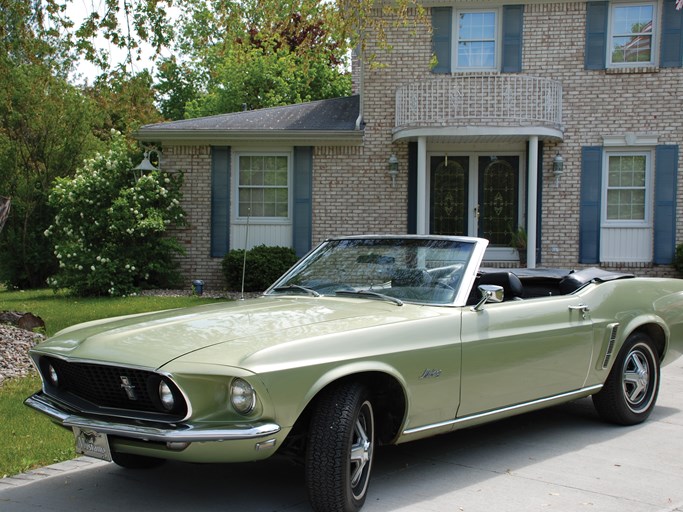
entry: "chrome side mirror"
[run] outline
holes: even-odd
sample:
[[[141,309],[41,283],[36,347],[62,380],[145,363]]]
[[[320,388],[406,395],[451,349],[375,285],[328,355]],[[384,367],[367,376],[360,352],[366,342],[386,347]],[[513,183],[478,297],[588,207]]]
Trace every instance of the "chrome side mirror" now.
[[[481,311],[484,304],[488,302],[495,303],[499,303],[503,302],[504,296],[504,291],[503,287],[496,285],[485,285],[487,284],[478,286],[481,297],[480,301],[471,309],[474,311]]]

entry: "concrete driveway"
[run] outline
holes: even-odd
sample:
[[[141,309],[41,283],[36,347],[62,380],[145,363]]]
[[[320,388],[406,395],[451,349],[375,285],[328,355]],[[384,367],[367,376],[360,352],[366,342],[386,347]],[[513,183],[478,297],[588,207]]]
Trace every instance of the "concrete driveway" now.
[[[396,447],[378,449],[370,493],[363,512],[398,511],[425,512],[502,512],[561,511],[630,512],[683,511],[683,358],[664,369],[659,404],[647,423],[634,427],[615,427],[599,421],[589,399],[451,434]],[[181,511],[298,512],[309,511],[301,469],[284,460],[235,465],[192,465],[169,463],[158,469],[143,471],[124,470],[114,465],[82,459],[0,481],[0,512],[55,511],[131,511],[162,512]]]

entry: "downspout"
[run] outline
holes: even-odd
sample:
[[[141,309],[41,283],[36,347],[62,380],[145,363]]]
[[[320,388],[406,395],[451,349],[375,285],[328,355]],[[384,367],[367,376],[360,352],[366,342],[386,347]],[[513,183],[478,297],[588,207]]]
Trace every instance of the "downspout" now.
[[[358,49],[353,51],[356,52],[358,65],[359,65],[358,91],[359,99],[359,113],[355,123],[355,130],[360,130],[363,121],[364,107],[363,97],[364,81],[364,65],[361,52],[360,43],[357,48]]]

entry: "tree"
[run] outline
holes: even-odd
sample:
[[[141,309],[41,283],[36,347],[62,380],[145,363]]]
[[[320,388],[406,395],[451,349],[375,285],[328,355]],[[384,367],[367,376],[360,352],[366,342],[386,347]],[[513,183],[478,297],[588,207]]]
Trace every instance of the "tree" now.
[[[72,173],[84,156],[98,144],[92,133],[91,125],[95,116],[92,104],[77,91],[62,79],[51,75],[48,70],[39,66],[24,65],[5,70],[4,78],[0,83],[0,195],[12,196],[12,208],[0,240],[0,280],[13,286],[32,287],[44,285],[46,278],[57,268],[51,247],[42,234],[52,219],[52,210],[46,205],[47,195],[54,179]]]
[[[129,74],[122,65],[103,74],[95,80],[94,84],[85,88],[84,93],[92,99],[102,116],[101,124],[94,128],[97,134],[104,140],[109,139],[112,130],[119,132],[131,139],[133,132],[142,125],[162,121],[163,119],[155,105],[153,86],[153,79],[149,71],[145,70],[136,74]]]
[[[185,104],[185,115],[191,117],[238,111],[244,108],[260,108],[341,96],[350,93],[350,78],[345,67],[350,40],[345,33],[345,26],[339,23],[340,12],[333,4],[311,0],[247,0],[240,2],[227,1],[218,3],[199,0],[190,4],[179,25],[178,51],[187,57],[182,65],[175,64],[175,69],[191,69],[191,76],[199,83],[187,98],[196,97]],[[177,75],[158,75],[161,90],[171,90],[170,84],[177,83]],[[162,100],[162,110],[171,111]],[[178,113],[181,109],[176,105],[172,111]]]
[[[53,224],[46,229],[45,235],[53,239],[55,256],[59,262],[59,272],[48,281],[53,288],[67,288],[79,295],[125,295],[136,292],[141,286],[164,286],[174,281],[176,273],[173,257],[182,251],[179,243],[173,238],[165,236],[168,226],[184,224],[184,213],[180,205],[182,174],[169,175],[157,170],[134,179],[129,151],[125,138],[115,133],[110,148],[85,162],[73,178],[58,178],[49,198],[49,204],[57,212]]]

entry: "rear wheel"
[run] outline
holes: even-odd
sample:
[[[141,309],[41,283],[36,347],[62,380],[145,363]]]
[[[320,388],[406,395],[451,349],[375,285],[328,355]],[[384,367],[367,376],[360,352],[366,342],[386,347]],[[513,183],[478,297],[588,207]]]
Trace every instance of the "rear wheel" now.
[[[373,408],[366,387],[357,383],[345,383],[326,391],[318,402],[311,421],[306,458],[306,478],[310,501],[314,509],[319,512],[356,512],[361,509],[366,499],[374,452],[374,433],[375,429]]]
[[[658,393],[660,377],[660,367],[658,354],[650,337],[642,333],[635,333],[627,338],[601,391],[593,396],[594,405],[602,418],[608,421],[623,425],[632,425],[640,423],[646,420],[654,408]]]

